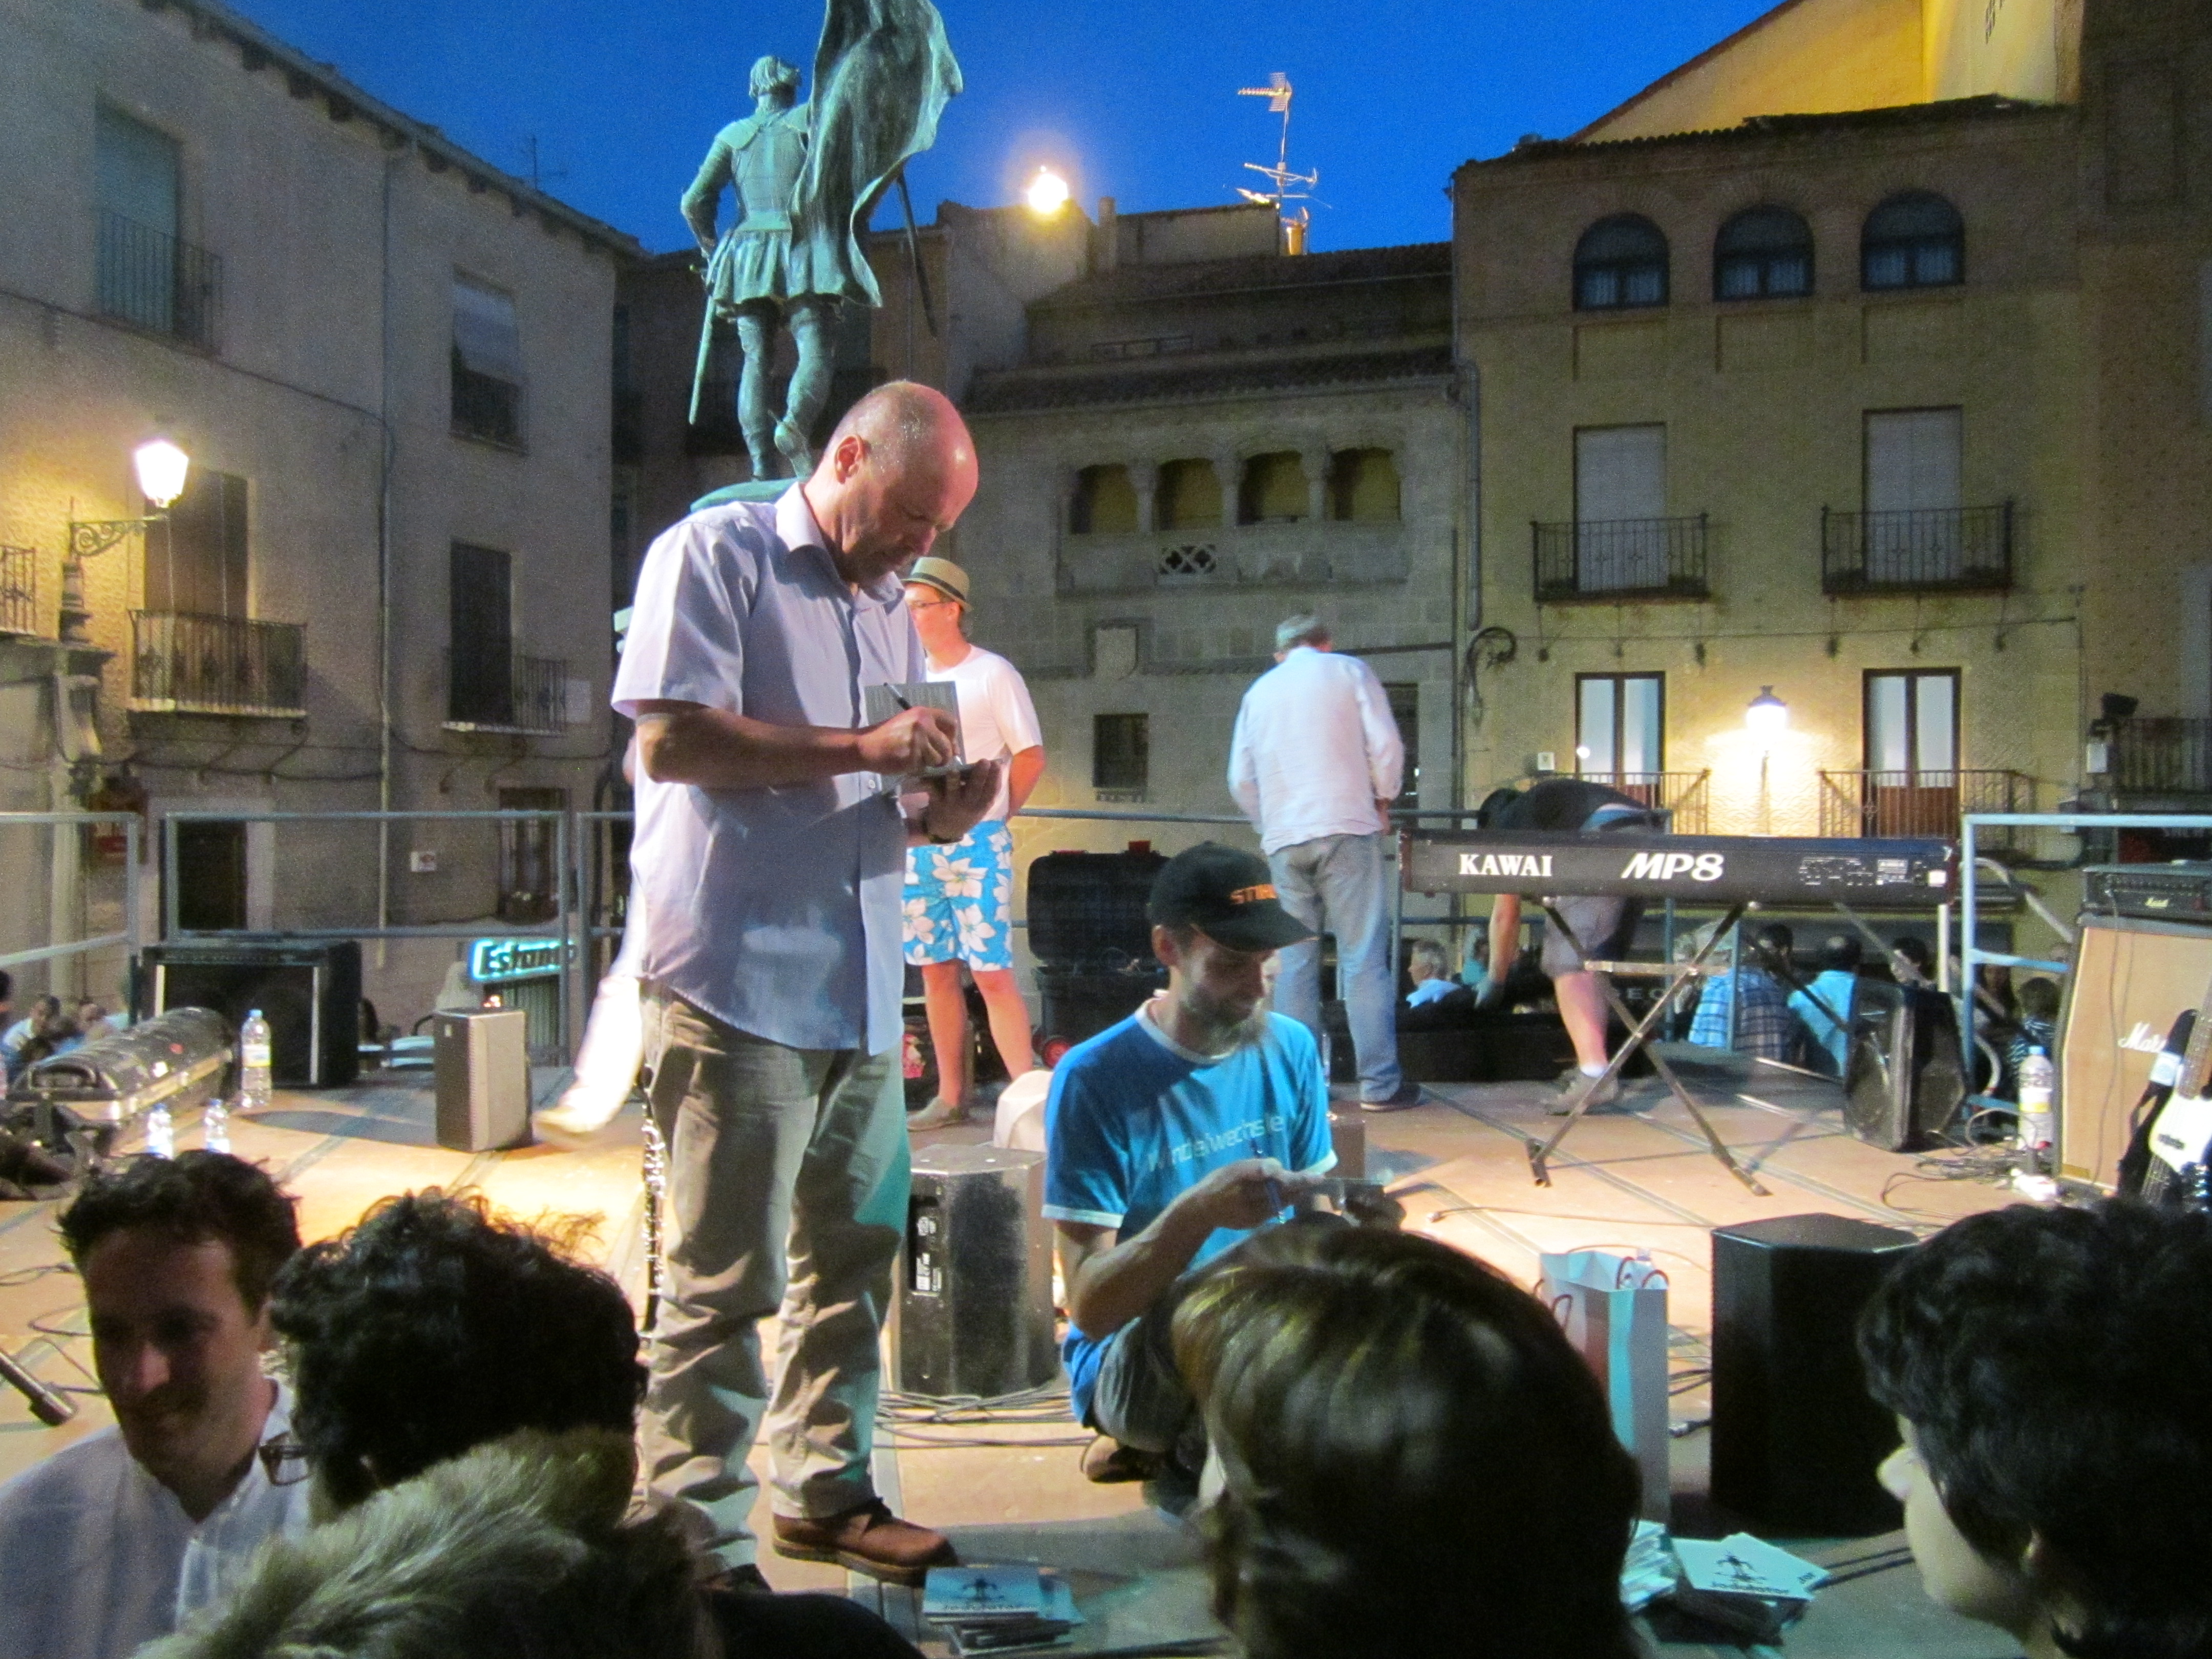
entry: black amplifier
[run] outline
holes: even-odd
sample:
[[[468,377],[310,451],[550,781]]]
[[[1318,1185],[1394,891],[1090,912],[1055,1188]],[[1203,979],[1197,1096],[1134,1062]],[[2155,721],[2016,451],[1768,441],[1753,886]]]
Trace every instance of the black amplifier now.
[[[2085,868],[2083,908],[2087,913],[2127,918],[2200,922],[2212,927],[2212,862],[2175,862],[2091,866]]]

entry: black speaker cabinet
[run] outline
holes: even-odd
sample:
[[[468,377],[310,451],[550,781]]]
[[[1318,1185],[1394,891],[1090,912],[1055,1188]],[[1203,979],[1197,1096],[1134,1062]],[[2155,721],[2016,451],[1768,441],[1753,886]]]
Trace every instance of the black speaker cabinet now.
[[[1060,1374],[1052,1308],[1049,1228],[1042,1218],[1043,1155],[1034,1152],[969,1145],[938,1145],[915,1152],[902,1279],[894,1295],[890,1333],[896,1387],[911,1394],[997,1396],[1041,1386]]]
[[[1892,1415],[1868,1397],[1854,1340],[1857,1316],[1884,1273],[1916,1240],[1906,1231],[1840,1216],[1814,1214],[1768,1219],[1716,1230],[1712,1236],[1713,1279],[1711,1497],[1765,1532],[1786,1535],[1863,1535],[1898,1527],[1901,1510],[1875,1479],[1877,1465],[1899,1442]]]
[[[1862,977],[1855,985],[1849,1019],[1851,1038],[1844,1079],[1844,1120],[1853,1136],[1892,1152],[1904,1150],[1938,1134],[1955,1115],[1968,1090],[1955,1016],[1950,1000],[1931,988],[1902,987],[1886,981]]]
[[[219,939],[170,941],[150,945],[142,954],[138,980],[139,1017],[148,1017],[173,1007],[199,1006],[221,1013],[234,1033],[250,1011],[258,1007],[271,1027],[273,1082],[283,1087],[326,1087],[349,1083],[357,1076],[362,957],[356,940],[295,940],[275,937],[230,937]]]

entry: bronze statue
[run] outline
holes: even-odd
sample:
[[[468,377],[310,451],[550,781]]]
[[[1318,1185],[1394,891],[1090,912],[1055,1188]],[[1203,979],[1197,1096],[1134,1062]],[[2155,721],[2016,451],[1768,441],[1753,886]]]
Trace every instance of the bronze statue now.
[[[882,296],[860,240],[874,206],[910,158],[932,146],[942,107],[963,84],[938,12],[929,0],[830,0],[815,62],[814,99],[796,103],[799,70],[774,56],[759,58],[749,77],[755,112],[719,132],[681,206],[707,262],[707,298],[690,415],[696,423],[714,321],[733,321],[743,354],[737,411],[757,482],[775,477],[779,456],[797,477],[812,470],[812,430],[830,392],[838,309],[848,301],[878,307]],[[769,371],[778,325],[790,327],[799,359],[781,412],[769,408]],[[717,237],[717,210],[724,186],[734,188],[738,206],[731,225]]]

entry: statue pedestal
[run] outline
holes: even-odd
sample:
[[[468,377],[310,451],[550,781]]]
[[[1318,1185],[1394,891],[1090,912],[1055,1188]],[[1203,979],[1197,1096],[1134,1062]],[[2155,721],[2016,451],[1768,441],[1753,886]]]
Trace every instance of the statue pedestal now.
[[[726,486],[704,495],[691,503],[690,510],[696,513],[710,507],[738,501],[772,501],[778,499],[799,480],[787,477],[780,479],[749,480]]]

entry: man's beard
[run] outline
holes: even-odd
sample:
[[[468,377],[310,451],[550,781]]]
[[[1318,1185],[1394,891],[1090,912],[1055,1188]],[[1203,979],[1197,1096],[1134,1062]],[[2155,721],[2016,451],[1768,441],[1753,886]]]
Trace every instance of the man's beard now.
[[[1267,1000],[1264,997],[1247,1006],[1215,997],[1195,983],[1185,986],[1181,1000],[1181,1012],[1204,1040],[1195,1046],[1203,1053],[1220,1054],[1259,1042],[1265,1030],[1267,1016]]]

